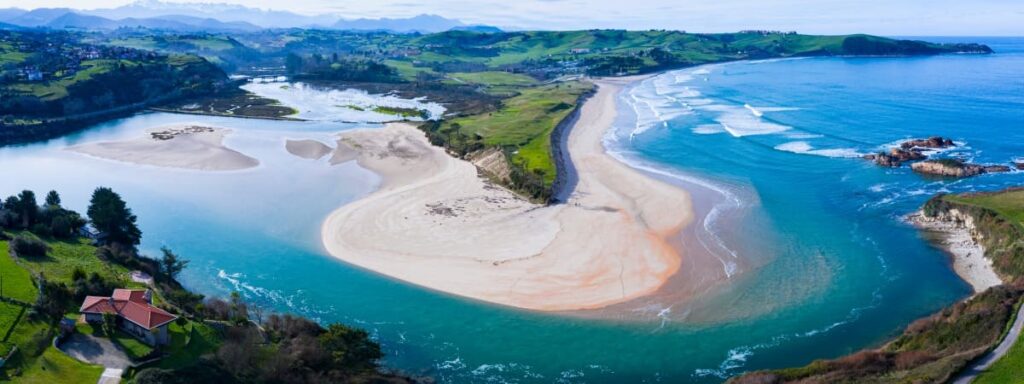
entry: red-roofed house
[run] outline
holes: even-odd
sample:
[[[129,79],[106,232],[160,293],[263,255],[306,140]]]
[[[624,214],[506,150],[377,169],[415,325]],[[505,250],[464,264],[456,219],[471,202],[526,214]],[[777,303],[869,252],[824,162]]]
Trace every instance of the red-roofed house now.
[[[116,316],[118,327],[128,333],[151,345],[160,345],[169,343],[167,325],[178,318],[177,317],[151,304],[151,293],[147,290],[115,289],[112,296],[108,297],[94,296],[87,296],[82,304],[80,312],[84,314],[86,321],[92,323],[102,323],[102,317],[105,312]]]

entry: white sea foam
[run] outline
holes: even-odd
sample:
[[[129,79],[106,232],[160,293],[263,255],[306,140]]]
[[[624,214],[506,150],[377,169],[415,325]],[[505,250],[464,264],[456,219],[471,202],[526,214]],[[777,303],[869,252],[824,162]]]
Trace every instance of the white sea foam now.
[[[635,157],[626,155],[622,150],[622,145],[618,141],[618,133],[616,129],[611,129],[605,136],[603,141],[608,154],[617,160],[633,168],[653,174],[701,187],[716,193],[722,197],[722,202],[714,205],[702,221],[704,231],[700,231],[697,238],[702,247],[717,258],[722,265],[722,270],[728,279],[736,274],[738,266],[736,262],[738,255],[735,251],[729,248],[713,227],[724,209],[738,209],[745,206],[744,202],[733,192],[726,187],[704,179],[665,169],[661,167],[649,164]]]
[[[702,107],[711,110],[717,110],[721,112],[715,120],[722,124],[726,131],[731,135],[738,138],[746,136],[771,134],[783,132],[791,129],[791,127],[766,121],[747,113],[745,109],[741,107],[737,107],[720,105],[710,105],[712,106]]]
[[[759,118],[763,116],[763,112],[753,107],[749,104],[744,104],[744,108],[748,109],[755,117],[759,117]]]
[[[774,147],[777,150],[801,154],[815,155],[827,157],[842,158],[857,158],[864,155],[851,148],[821,149],[816,149],[807,142],[805,141],[795,141],[778,145]]]
[[[692,132],[696,134],[717,134],[726,132],[725,131],[721,124],[706,124],[704,125],[700,125],[692,129]]]
[[[805,140],[810,139],[821,138],[825,135],[803,132],[790,132],[785,134],[785,137],[796,140]]]

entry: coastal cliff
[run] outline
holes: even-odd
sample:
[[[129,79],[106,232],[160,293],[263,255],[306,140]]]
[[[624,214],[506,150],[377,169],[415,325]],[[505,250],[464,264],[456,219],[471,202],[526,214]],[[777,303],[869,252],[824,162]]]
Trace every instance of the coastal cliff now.
[[[962,223],[972,228],[973,236],[985,250],[985,256],[992,261],[996,271],[1005,281],[1011,282],[1024,276],[1024,230],[1019,217],[1014,215],[1024,204],[1024,189],[1012,189],[996,193],[977,193],[961,195],[939,195],[928,201],[923,208],[924,216],[932,219]]]
[[[968,233],[968,243],[983,250],[985,257],[1005,284],[994,286],[927,317],[911,323],[899,337],[879,348],[865,350],[832,360],[817,360],[803,367],[753,372],[728,380],[733,384],[814,383],[904,383],[940,383],[949,381],[1000,342],[1024,291],[1024,189],[1011,189],[1002,192],[955,195],[938,195],[926,202],[914,221],[919,224],[948,226]]]

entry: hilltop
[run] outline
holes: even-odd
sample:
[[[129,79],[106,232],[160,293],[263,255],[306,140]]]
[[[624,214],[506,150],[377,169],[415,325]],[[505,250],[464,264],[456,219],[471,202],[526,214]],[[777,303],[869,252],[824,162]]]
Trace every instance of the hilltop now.
[[[214,93],[226,85],[227,78],[224,72],[201,57],[187,54],[167,54],[122,47],[81,43],[77,35],[65,33],[47,33],[31,31],[0,31],[0,128],[0,144],[38,140],[57,136],[89,123],[138,110],[157,103]]]

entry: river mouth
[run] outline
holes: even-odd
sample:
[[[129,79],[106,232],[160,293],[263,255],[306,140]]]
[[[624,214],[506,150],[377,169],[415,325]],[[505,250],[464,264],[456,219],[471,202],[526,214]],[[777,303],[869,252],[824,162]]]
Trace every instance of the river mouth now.
[[[441,382],[517,381],[522,382],[613,382],[653,380],[711,383],[746,370],[797,365],[879,343],[903,326],[969,294],[969,288],[950,271],[946,258],[919,238],[917,231],[897,220],[935,192],[992,189],[1023,182],[1019,173],[942,183],[922,180],[909,172],[876,168],[858,159],[822,156],[794,146],[775,148],[788,142],[804,141],[814,149],[856,148],[863,151],[906,137],[942,133],[968,143],[964,153],[986,163],[1021,156],[1011,143],[1024,142],[1019,132],[1003,129],[1023,121],[1004,66],[1020,68],[1005,57],[942,57],[911,60],[895,67],[893,59],[810,59],[727,68],[709,74],[709,84],[699,90],[709,97],[750,113],[744,103],[762,111],[765,117],[796,129],[772,135],[736,135],[683,115],[631,138],[628,155],[664,170],[695,175],[735,188],[746,206],[718,218],[716,232],[742,258],[751,258],[734,283],[690,307],[671,306],[668,322],[658,316],[672,299],[653,295],[643,321],[551,315],[502,307],[435,293],[344,264],[328,256],[320,245],[319,225],[332,209],[373,192],[381,180],[355,164],[329,166],[325,159],[307,160],[286,152],[285,139],[313,139],[332,146],[337,132],[376,125],[323,122],[263,121],[150,113],[106,123],[49,143],[0,149],[0,162],[7,176],[0,181],[3,196],[25,189],[59,191],[68,207],[83,212],[94,187],[109,186],[123,195],[140,219],[145,241],[142,251],[153,255],[164,244],[193,261],[181,278],[187,286],[208,295],[224,295],[236,290],[258,305],[326,321],[340,321],[366,328],[386,348],[386,366],[435,377]],[[62,150],[67,145],[132,137],[148,127],[197,120],[233,130],[224,144],[262,161],[256,168],[217,174],[97,161]],[[976,94],[997,95],[999,100],[954,97],[939,90],[913,87],[929,80],[917,66],[927,64]],[[903,95],[900,103],[879,103],[879,94]],[[775,113],[764,107],[800,108]],[[899,85],[886,85],[894,78],[908,79]],[[629,309],[644,308],[638,300]]]

